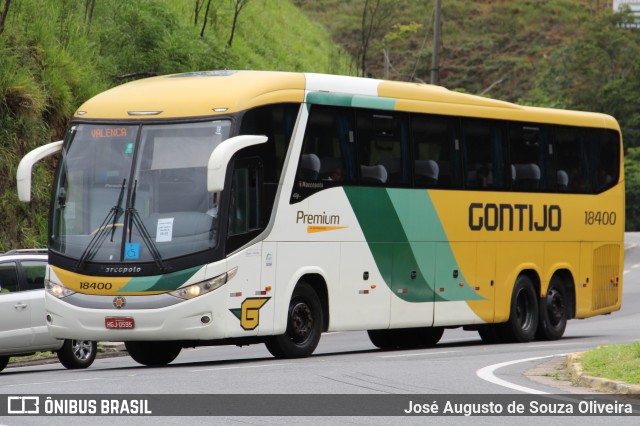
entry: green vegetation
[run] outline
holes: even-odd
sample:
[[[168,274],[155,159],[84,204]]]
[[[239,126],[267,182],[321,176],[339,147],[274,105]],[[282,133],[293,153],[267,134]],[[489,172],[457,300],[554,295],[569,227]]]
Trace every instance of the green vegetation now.
[[[602,346],[582,354],[583,372],[587,375],[597,377],[603,377],[615,380],[619,380],[629,384],[640,384],[640,342],[618,345]]]
[[[226,69],[262,69],[349,74],[348,56],[332,42],[326,30],[312,23],[287,0],[193,0],[189,1],[155,0],[140,1],[120,0],[99,1],[53,0],[0,0],[0,21],[5,5],[10,4],[4,26],[0,25],[0,155],[3,159],[0,168],[0,250],[46,246],[47,218],[54,160],[48,160],[43,167],[36,167],[32,201],[29,205],[18,202],[14,178],[19,159],[31,149],[62,137],[69,118],[82,102],[101,91],[132,79],[152,75],[201,70]],[[245,5],[237,17],[233,40],[229,47],[235,5],[239,1]]]

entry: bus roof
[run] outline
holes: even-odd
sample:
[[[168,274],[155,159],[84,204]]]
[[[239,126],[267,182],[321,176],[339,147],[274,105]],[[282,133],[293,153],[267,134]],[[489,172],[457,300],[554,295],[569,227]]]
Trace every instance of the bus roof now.
[[[205,117],[232,113],[263,105],[285,102],[299,103],[303,102],[449,115],[501,119],[619,129],[618,124],[614,118],[604,114],[522,106],[479,96],[450,91],[442,87],[426,84],[389,81],[355,77],[320,74],[266,71],[204,71],[160,76],[133,81],[110,89],[95,96],[84,103],[75,114],[76,119],[163,119]]]

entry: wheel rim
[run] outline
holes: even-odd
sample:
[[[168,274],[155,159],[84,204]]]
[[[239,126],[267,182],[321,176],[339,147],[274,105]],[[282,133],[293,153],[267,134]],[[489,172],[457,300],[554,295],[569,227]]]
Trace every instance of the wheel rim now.
[[[563,297],[559,291],[553,289],[548,292],[547,299],[547,311],[548,317],[550,324],[554,327],[558,326],[562,321],[564,317],[565,309]]]
[[[521,290],[518,294],[516,306],[516,317],[521,329],[524,330],[528,329],[531,325],[532,321],[532,313],[533,315],[530,299],[527,294],[526,290]]]
[[[292,306],[290,317],[290,323],[288,333],[292,341],[297,344],[304,343],[312,333],[314,322],[312,311],[306,303],[302,302],[297,302]]]
[[[85,360],[89,359],[92,354],[93,350],[92,342],[88,341],[72,340],[71,342],[72,352],[75,358],[79,360],[85,361]]]

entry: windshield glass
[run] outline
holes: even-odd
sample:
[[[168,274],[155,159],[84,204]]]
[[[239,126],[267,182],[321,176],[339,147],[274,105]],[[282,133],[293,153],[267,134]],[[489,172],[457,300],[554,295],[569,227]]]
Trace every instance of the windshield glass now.
[[[79,259],[79,266],[86,262],[155,262],[161,265],[162,260],[212,248],[217,245],[217,201],[221,195],[208,193],[206,181],[208,160],[214,148],[229,136],[230,123],[227,119],[210,122],[152,125],[103,125],[81,124],[71,128],[62,155],[54,198],[51,243],[51,249],[67,256]]]

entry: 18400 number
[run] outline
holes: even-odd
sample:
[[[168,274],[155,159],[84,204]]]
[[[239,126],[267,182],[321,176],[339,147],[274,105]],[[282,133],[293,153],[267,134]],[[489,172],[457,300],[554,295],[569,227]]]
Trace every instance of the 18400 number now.
[[[585,211],[585,225],[615,225],[617,219],[616,212],[612,211]]]

